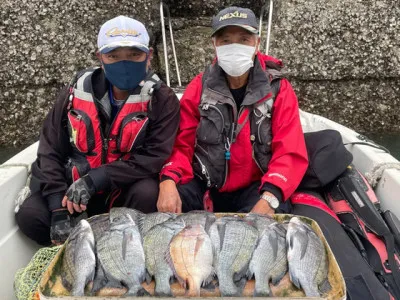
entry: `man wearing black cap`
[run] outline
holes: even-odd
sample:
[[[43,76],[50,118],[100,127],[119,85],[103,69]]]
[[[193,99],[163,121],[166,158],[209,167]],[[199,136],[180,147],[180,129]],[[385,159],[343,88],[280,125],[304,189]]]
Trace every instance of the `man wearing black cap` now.
[[[141,22],[125,16],[119,16],[104,23],[100,29],[98,36],[98,49],[97,54],[101,67],[83,70],[77,74],[69,87],[65,88],[46,118],[41,131],[37,160],[33,167],[33,181],[39,185],[25,201],[16,215],[17,222],[22,232],[40,244],[61,243],[67,238],[73,224],[71,216],[86,211],[89,216],[107,212],[111,206],[120,206],[134,208],[146,213],[156,211],[159,184],[158,175],[162,166],[171,153],[179,123],[179,102],[173,91],[167,86],[149,69],[152,50],[149,46],[149,36],[145,27]]]
[[[281,62],[258,51],[260,40],[257,21],[253,12],[248,9],[237,7],[230,7],[221,11],[212,20],[212,38],[217,60],[189,84],[181,100],[181,120],[177,138],[172,155],[161,171],[160,193],[157,205],[159,211],[179,212],[205,208],[204,195],[208,190],[212,202],[207,202],[208,208],[212,205],[215,212],[251,212],[271,214],[290,197],[299,184],[306,170],[308,162],[304,139],[299,117],[297,98],[289,82],[281,76]]]

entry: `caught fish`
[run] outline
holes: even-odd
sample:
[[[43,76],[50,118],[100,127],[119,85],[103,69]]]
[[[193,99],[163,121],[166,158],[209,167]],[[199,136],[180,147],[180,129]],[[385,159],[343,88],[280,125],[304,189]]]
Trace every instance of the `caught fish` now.
[[[144,217],[146,215],[140,211],[131,208],[123,207],[112,207],[109,213],[110,220],[114,219],[116,217],[121,216],[119,215],[129,214],[134,222],[136,223],[134,224],[139,224]]]
[[[258,232],[256,228],[248,224],[239,218],[238,220],[229,220],[225,223],[221,225],[217,225],[219,234],[220,246],[216,245],[215,247],[220,249],[216,265],[216,271],[218,278],[220,291],[222,296],[241,296],[246,282],[246,278],[250,261],[258,239]]]
[[[102,234],[108,230],[110,225],[109,219],[109,215],[107,214],[99,214],[101,215],[96,215],[88,219],[87,220],[93,232],[95,241],[96,241],[100,238]]]
[[[328,292],[331,287],[328,280],[328,264],[326,252],[321,240],[308,224],[306,224],[296,217],[292,217],[289,223],[286,237],[287,247],[287,256],[289,267],[289,271],[290,279],[296,287],[303,289],[307,297],[319,297],[324,293]]]
[[[186,288],[188,287],[187,297],[199,297],[201,285],[204,285],[208,283],[212,280],[214,274],[212,265],[213,259],[212,247],[210,238],[202,226],[197,224],[198,225],[193,225],[187,226],[172,239],[169,250],[171,262],[174,268],[175,275],[181,284]]]
[[[109,230],[109,224],[110,226],[109,218],[109,214],[102,214],[100,215],[96,215],[88,219],[87,220],[93,232],[95,242],[95,246],[102,235]],[[95,274],[93,282],[92,293],[96,293],[99,290],[107,285],[109,281],[105,274],[102,265],[97,256],[96,261]]]
[[[259,237],[258,244],[255,250],[249,266],[249,279],[254,273],[255,281],[255,285],[254,296],[263,297],[272,296],[269,286],[270,280],[274,286],[280,281],[287,272],[288,268],[286,246],[286,230],[283,225],[275,222],[266,227]]]
[[[244,220],[258,229],[259,233],[261,233],[270,225],[276,222],[271,216],[258,214],[254,213],[248,213],[244,218]]]
[[[169,248],[172,238],[185,227],[185,223],[181,220],[170,220],[155,226],[148,231],[144,237],[143,244],[145,254],[146,268],[148,273],[147,280],[149,284],[153,275],[155,279],[155,295],[160,297],[173,296],[170,287],[170,279],[174,276],[173,270],[166,258],[169,254]]]
[[[225,222],[232,221],[240,220],[242,219],[238,216],[235,215],[231,216],[226,216],[218,218],[215,221],[210,227],[207,233],[208,233],[212,242],[214,259],[213,260],[213,265],[215,270],[217,268],[216,267],[218,263],[219,254],[221,249],[222,242],[220,238],[219,232],[219,228],[221,228],[227,223]]]
[[[142,236],[145,236],[148,231],[153,227],[158,224],[162,223],[170,219],[174,219],[177,215],[172,213],[154,212],[156,213],[152,213],[146,214],[140,223],[140,227]]]
[[[199,211],[191,211],[187,213],[182,214],[178,216],[177,215],[177,219],[183,220],[185,222],[186,226],[194,225],[198,224],[203,226],[206,231],[207,232],[216,219],[215,215],[212,213],[206,211],[202,211],[198,210]]]
[[[121,282],[128,290],[126,295],[131,296],[142,296],[148,293],[142,288],[141,284],[145,278],[145,259],[139,229],[132,219],[130,215],[126,214],[114,218],[110,223],[110,230],[101,237],[97,243],[97,251],[98,257],[103,267],[106,276],[116,282]]]
[[[86,220],[81,220],[74,228],[69,237],[66,244],[65,249],[62,266],[62,277],[63,285],[70,291],[72,296],[83,296],[85,287],[89,282],[93,280],[95,272],[95,266],[96,262],[94,250],[95,244],[93,232],[89,224]]]

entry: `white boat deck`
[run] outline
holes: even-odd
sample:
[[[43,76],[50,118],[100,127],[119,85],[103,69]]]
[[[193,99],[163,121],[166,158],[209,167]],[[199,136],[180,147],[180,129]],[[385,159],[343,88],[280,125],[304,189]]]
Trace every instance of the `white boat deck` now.
[[[28,173],[27,167],[36,159],[36,155],[38,143],[35,143],[18,154],[0,166],[0,199],[1,203],[0,220],[0,299],[15,299],[13,291],[13,283],[15,272],[20,268],[26,266],[32,256],[39,247],[21,234],[17,227],[14,217],[15,200],[19,191],[25,186]],[[384,210],[389,209],[394,212],[397,216],[400,216],[400,201],[396,200],[400,192],[400,170],[394,169],[387,169],[382,172],[382,177],[375,190]],[[350,145],[346,147],[353,153],[355,166],[364,174],[371,171],[377,165],[388,163],[400,164],[393,156],[379,149],[363,145]],[[360,141],[357,133],[339,124],[322,117],[301,111],[301,121],[305,132],[314,131],[325,129],[335,129],[341,132],[344,143],[355,142]]]
[[[38,245],[28,239],[19,231],[15,221],[14,215],[15,201],[19,192],[26,182],[28,173],[28,168],[22,165],[29,166],[35,160],[38,142],[18,153],[18,154],[0,166],[0,199],[1,203],[0,216],[0,299],[15,299],[13,291],[13,286],[14,276],[17,270],[25,266],[39,247]]]

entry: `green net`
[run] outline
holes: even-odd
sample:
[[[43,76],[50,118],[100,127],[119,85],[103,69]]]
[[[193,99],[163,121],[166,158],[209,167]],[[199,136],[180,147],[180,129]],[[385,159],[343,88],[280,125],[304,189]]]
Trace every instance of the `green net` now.
[[[56,246],[52,247],[48,247],[39,249],[32,258],[28,265],[24,268],[18,270],[15,276],[14,283],[14,289],[15,295],[18,300],[30,300],[35,299],[36,291],[37,287],[39,283],[43,273],[46,269],[49,264],[55,256],[61,246]]]

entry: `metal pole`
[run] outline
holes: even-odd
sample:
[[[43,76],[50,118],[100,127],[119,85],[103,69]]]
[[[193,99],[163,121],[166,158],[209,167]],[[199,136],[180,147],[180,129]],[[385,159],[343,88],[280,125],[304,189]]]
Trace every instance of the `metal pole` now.
[[[262,25],[263,17],[266,6],[266,4],[264,4],[261,9],[259,21],[259,35],[261,39],[262,33]]]
[[[273,0],[270,0],[269,16],[268,21],[267,35],[266,44],[266,53],[268,56],[269,50],[270,38],[272,22],[273,8]]]
[[[181,81],[179,68],[178,63],[175,46],[173,34],[172,24],[170,14],[169,8],[166,4],[165,7],[167,11],[167,15],[169,22],[170,35],[172,47],[174,58],[177,75],[178,81],[179,86],[182,86]]]
[[[163,45],[164,53],[165,65],[166,75],[167,85],[170,86],[169,69],[169,65],[167,52],[166,37],[165,29],[164,14],[163,7],[163,3],[161,0],[160,5],[160,13],[162,32]]]

